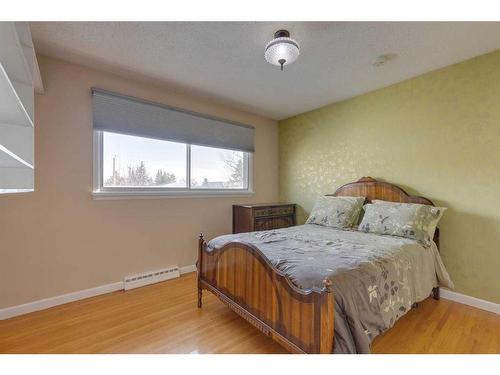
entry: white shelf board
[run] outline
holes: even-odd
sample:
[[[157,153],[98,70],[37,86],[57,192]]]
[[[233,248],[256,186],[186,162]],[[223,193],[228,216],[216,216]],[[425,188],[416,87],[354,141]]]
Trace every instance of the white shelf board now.
[[[27,25],[23,26],[21,22],[17,27],[14,22],[0,22],[0,60],[11,78],[12,79],[27,84],[33,84],[33,71],[30,71],[30,67],[25,57],[26,51],[23,51],[23,44],[20,39],[21,37],[26,42],[25,46],[33,49],[33,47],[29,45],[29,40],[28,42],[25,30],[20,37],[18,34],[18,30],[20,30],[24,27],[30,27]]]
[[[33,164],[29,163],[4,146],[0,144],[0,168],[28,168],[33,169]]]
[[[32,88],[28,85],[18,82],[14,85],[9,78],[2,64],[0,62],[0,124],[5,124],[25,126],[33,126],[33,121],[29,113],[33,111],[33,106],[31,102],[33,99]],[[28,105],[24,105],[22,100],[23,98]],[[30,95],[30,89],[31,91],[31,98]],[[19,93],[16,91],[16,87]]]
[[[30,30],[29,23],[27,22],[14,22],[15,29],[17,33],[19,40],[22,45],[29,46],[33,48],[34,47]]]
[[[31,123],[34,124],[34,89],[32,85],[26,84],[20,82],[14,81],[10,81],[17,95],[20,100],[22,106],[26,112],[28,116]]]
[[[45,90],[44,89],[43,83],[36,55],[35,53],[34,58],[34,63],[33,80],[33,84],[35,93],[40,94],[44,94]]]
[[[44,89],[43,84],[34,47],[30,30],[29,22],[14,22],[16,33],[17,31],[18,38],[27,63],[28,69],[31,74],[32,79],[32,83],[34,87],[34,91],[39,94],[44,94]]]
[[[0,168],[0,190],[3,190],[7,192],[12,192],[22,190],[33,190],[34,186],[34,171],[32,168],[24,167],[12,167],[8,168]]]
[[[33,165],[34,161],[34,127],[8,125],[0,124],[0,149],[7,149],[12,154],[14,154],[28,164]]]
[[[32,188],[28,188],[30,189],[0,189],[0,194],[16,194],[21,193],[32,192],[35,190]]]

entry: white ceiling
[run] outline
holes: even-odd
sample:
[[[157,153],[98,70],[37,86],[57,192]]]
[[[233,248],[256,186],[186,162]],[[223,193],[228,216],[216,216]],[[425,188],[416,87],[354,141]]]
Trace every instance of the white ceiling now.
[[[229,22],[130,22],[81,23],[73,22],[30,23],[37,52],[69,61],[163,84],[180,91],[202,97],[274,119],[282,119],[404,80],[438,68],[468,59],[500,48],[500,23],[449,23],[329,22]],[[285,67],[284,73],[264,60],[264,48],[276,30],[285,27],[301,45],[301,55],[295,63]],[[397,58],[378,68],[371,65],[377,56],[390,53],[398,54]]]

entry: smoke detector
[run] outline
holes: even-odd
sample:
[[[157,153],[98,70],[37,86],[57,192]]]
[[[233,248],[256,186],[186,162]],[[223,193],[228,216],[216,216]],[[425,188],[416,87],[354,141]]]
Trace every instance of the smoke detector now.
[[[380,55],[372,62],[372,66],[377,67],[379,67],[384,65],[390,61],[395,60],[393,59],[397,58],[397,54],[396,54],[390,53],[392,54],[386,54]]]

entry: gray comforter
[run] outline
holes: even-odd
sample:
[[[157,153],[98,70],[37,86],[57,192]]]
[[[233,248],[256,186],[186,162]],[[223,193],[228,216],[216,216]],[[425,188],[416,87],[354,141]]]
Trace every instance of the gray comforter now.
[[[240,241],[250,243],[258,247],[276,268],[286,273],[295,285],[303,289],[321,289],[323,278],[328,277],[332,280],[335,299],[335,319],[334,324],[335,334],[334,353],[369,353],[372,340],[379,334],[391,327],[402,316],[411,309],[412,304],[428,297],[434,287],[440,285],[453,288],[453,286],[434,243],[426,247],[412,239],[337,229],[311,224],[276,230],[220,236],[208,242],[208,249],[219,248],[231,241]]]

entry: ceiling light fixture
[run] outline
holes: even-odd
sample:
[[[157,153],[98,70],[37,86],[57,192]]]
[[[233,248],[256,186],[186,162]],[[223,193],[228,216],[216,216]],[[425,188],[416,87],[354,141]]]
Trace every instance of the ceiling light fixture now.
[[[274,36],[275,38],[268,43],[265,49],[265,57],[266,61],[273,65],[280,66],[282,72],[284,66],[293,63],[298,57],[300,53],[300,48],[298,42],[290,38],[290,33],[286,30],[278,30]]]

